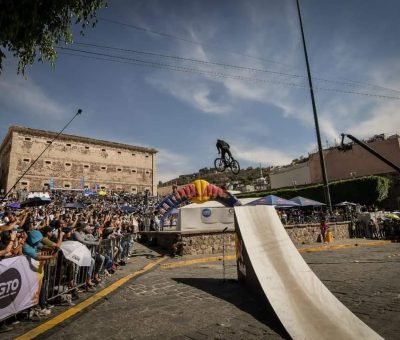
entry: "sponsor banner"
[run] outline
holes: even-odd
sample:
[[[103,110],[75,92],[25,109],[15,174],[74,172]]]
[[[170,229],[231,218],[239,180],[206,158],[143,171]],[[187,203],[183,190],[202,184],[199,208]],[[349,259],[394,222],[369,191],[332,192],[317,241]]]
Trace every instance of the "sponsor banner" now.
[[[32,306],[37,304],[39,300],[39,296],[42,282],[43,272],[39,267],[40,263],[37,261],[25,256],[18,256],[16,257],[2,259],[0,262],[0,320],[2,320]]]
[[[204,223],[234,223],[234,208],[222,207],[213,208],[207,207],[209,208],[205,208],[201,209],[201,222]]]

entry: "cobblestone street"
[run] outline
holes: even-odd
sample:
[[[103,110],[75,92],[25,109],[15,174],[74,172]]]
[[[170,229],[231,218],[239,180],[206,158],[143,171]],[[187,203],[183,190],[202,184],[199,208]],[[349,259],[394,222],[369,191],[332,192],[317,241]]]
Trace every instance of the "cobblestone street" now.
[[[132,280],[97,304],[42,335],[41,338],[63,339],[89,339],[98,338],[121,339],[154,339],[158,338],[171,339],[259,339],[288,338],[287,334],[273,314],[266,309],[265,302],[258,300],[236,282],[236,263],[230,260],[226,265],[226,282],[223,281],[222,262],[214,262],[166,269],[161,266],[144,275]],[[400,327],[400,243],[377,246],[359,247],[301,254],[332,293],[337,297],[355,314],[386,339],[398,339]],[[183,260],[179,258],[168,261],[172,263]],[[132,258],[131,263],[144,259]]]

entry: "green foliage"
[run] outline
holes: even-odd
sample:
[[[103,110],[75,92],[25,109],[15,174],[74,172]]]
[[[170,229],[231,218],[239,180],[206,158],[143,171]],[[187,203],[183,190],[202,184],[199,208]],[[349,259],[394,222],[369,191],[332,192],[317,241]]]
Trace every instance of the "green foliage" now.
[[[55,62],[57,55],[54,45],[63,41],[66,43],[72,43],[71,24],[79,24],[81,28],[80,34],[83,35],[83,30],[90,25],[94,27],[97,21],[96,16],[96,12],[99,8],[106,7],[104,0],[45,0],[41,1],[27,0],[0,0],[0,73],[6,50],[12,52],[13,56],[19,59],[18,66],[18,72],[23,74],[27,65],[33,64],[35,60],[43,62],[47,59],[53,67]]]
[[[367,177],[331,182],[329,186],[332,204],[335,204],[344,201],[349,201],[364,204],[372,204],[381,202],[388,197],[390,182],[389,178],[378,176],[367,176]],[[249,197],[263,197],[269,195],[274,195],[288,199],[298,196],[304,197],[323,202],[325,203],[323,186],[320,184],[305,187],[285,189],[273,190],[255,193],[249,193],[236,195],[240,198]]]

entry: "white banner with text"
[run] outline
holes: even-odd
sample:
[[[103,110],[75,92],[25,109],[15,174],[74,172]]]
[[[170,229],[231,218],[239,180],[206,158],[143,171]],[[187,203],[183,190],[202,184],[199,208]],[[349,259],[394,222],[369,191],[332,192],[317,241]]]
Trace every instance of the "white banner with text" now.
[[[25,256],[18,256],[0,260],[0,320],[2,320],[34,305],[38,304],[43,275],[39,262]]]

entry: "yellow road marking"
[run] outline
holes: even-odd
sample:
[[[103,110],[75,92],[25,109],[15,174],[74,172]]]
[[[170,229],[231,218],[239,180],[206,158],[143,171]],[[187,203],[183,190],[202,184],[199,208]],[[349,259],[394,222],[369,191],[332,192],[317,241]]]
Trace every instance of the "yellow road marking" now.
[[[376,241],[364,243],[345,244],[337,245],[331,245],[314,247],[304,248],[298,248],[299,253],[310,252],[318,252],[322,251],[340,249],[357,247],[362,246],[369,246],[382,245],[387,244],[392,242],[390,241],[383,240],[379,241]],[[222,261],[222,256],[213,256],[209,257],[206,257],[189,260],[187,260],[162,264],[160,267],[162,269],[169,269],[181,267],[189,266],[197,264],[213,262]],[[224,260],[229,261],[236,260],[236,255],[226,255]]]
[[[60,323],[73,316],[92,304],[101,299],[112,292],[131,279],[148,271],[159,264],[167,259],[167,257],[163,257],[148,264],[141,269],[126,276],[118,280],[102,290],[82,302],[40,325],[26,333],[16,338],[16,340],[25,340],[32,339],[54,327]]]
[[[162,269],[167,269],[179,267],[189,266],[195,264],[213,262],[221,261],[223,260],[222,256],[214,256],[210,257],[207,257],[195,259],[176,262],[167,263],[162,265],[161,266]],[[226,255],[225,258],[227,261],[236,259],[236,255]]]
[[[368,246],[382,245],[387,244],[392,242],[390,241],[383,240],[379,241],[376,241],[364,243],[360,242],[360,243],[349,244],[333,245],[321,246],[317,247],[303,248],[298,249],[299,253],[310,252],[314,252],[330,250],[340,249],[357,247]]]

